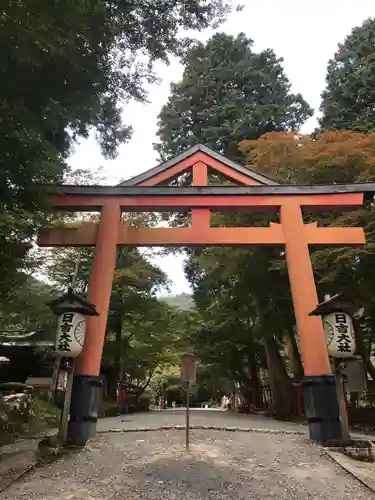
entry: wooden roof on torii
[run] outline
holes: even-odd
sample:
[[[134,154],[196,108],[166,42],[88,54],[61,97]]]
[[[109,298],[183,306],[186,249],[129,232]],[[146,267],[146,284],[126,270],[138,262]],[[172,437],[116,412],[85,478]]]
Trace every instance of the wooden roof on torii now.
[[[204,145],[198,144],[169,160],[116,186],[98,185],[66,185],[52,186],[49,190],[54,208],[68,210],[99,210],[105,198],[118,198],[120,205],[129,211],[146,211],[151,209],[150,202],[163,197],[163,203],[157,202],[153,207],[157,212],[162,208],[165,201],[169,200],[166,206],[167,210],[176,210],[194,205],[203,206],[226,208],[226,197],[237,197],[239,201],[230,206],[234,208],[257,205],[256,198],[273,196],[265,204],[263,200],[259,206],[280,206],[280,198],[297,196],[301,197],[301,205],[325,205],[328,200],[327,195],[333,197],[327,205],[348,205],[355,194],[363,194],[370,198],[375,192],[375,183],[336,184],[320,185],[297,185],[281,184],[251,169],[236,163]],[[190,187],[179,187],[160,184],[171,180],[201,164],[241,185],[233,186],[213,186],[195,183]],[[184,198],[182,205],[177,202],[177,197]],[[247,204],[244,198],[255,197]],[[310,195],[319,196],[316,200],[309,199]],[[209,202],[214,198],[218,200],[210,206]],[[335,200],[335,195],[340,195],[340,202]],[[357,196],[354,205],[359,205]]]
[[[164,181],[164,179],[169,180],[179,175],[189,168],[195,163],[201,161],[214,170],[233,180],[245,185],[277,185],[277,182],[268,177],[258,173],[254,170],[243,166],[229,159],[205,145],[198,144],[187,149],[181,153],[149,170],[131,178],[121,183],[120,186],[152,186]]]

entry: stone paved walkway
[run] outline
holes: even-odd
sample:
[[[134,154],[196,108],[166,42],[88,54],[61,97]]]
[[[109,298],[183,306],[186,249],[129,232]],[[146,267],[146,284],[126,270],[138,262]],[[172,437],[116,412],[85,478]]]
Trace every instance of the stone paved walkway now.
[[[193,412],[192,425],[209,425],[263,428],[264,432],[254,433],[193,430],[191,434],[192,447],[189,453],[184,450],[184,432],[175,430],[165,431],[117,433],[101,433],[80,453],[64,457],[50,466],[38,469],[27,477],[12,485],[0,498],[11,500],[35,499],[56,500],[92,500],[96,499],[153,500],[263,500],[271,498],[282,500],[366,500],[375,499],[374,495],[330,460],[319,446],[310,443],[305,435],[267,433],[267,428],[274,426],[275,431],[281,424],[259,417],[247,417],[218,412]],[[150,428],[173,424],[183,424],[183,413],[165,412],[104,420],[100,422],[101,429],[142,426]],[[301,426],[283,423],[284,430],[301,430]]]

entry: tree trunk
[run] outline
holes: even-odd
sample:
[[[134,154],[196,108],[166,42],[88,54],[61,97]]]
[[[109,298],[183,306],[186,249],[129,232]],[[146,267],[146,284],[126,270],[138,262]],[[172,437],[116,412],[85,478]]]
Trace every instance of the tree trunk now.
[[[246,382],[241,383],[240,390],[241,395],[242,399],[243,410],[247,413],[256,408],[258,409],[262,407],[261,400],[260,383],[259,378],[257,379],[252,378],[247,380]]]
[[[246,370],[236,370],[232,379],[239,383],[240,387],[239,391],[241,395],[242,404],[241,402],[242,410],[246,413],[250,412],[252,408],[262,408],[261,399],[261,384],[258,371],[258,364],[254,354],[255,353],[250,350],[247,355],[247,365]]]
[[[298,410],[296,390],[292,383],[292,382],[287,373],[274,336],[268,336],[264,341],[266,353],[270,385],[272,404],[272,412],[275,418],[281,419],[285,419],[298,414]]]
[[[115,400],[117,396],[117,376],[113,366],[109,368],[107,382],[108,380],[108,396],[111,400]]]
[[[370,359],[370,357],[367,352],[364,344],[363,335],[359,325],[359,321],[353,318],[353,322],[354,332],[357,350],[360,355],[361,355],[364,367],[373,380],[375,380],[375,368]]]
[[[58,381],[59,377],[60,365],[61,358],[60,356],[56,356],[54,364],[52,378],[50,390],[48,392],[48,401],[53,404],[55,400],[55,396],[57,389]]]
[[[253,407],[258,408],[262,408],[261,387],[261,383],[259,375],[258,366],[256,359],[253,352],[251,352],[248,357],[249,361],[249,369],[251,377],[250,383],[251,391],[251,399],[250,403]]]
[[[116,347],[114,355],[113,364],[109,372],[108,383],[108,393],[111,399],[116,399],[117,383],[118,380],[121,380],[122,376],[122,350],[123,346],[122,337],[122,322],[118,321],[115,328],[115,341]]]
[[[150,368],[149,370],[148,377],[146,382],[143,386],[139,386],[135,396],[135,401],[138,402],[141,396],[146,390],[148,387],[150,383],[155,370],[155,368]]]
[[[119,323],[116,328],[115,337],[116,348],[114,358],[114,371],[116,375],[116,377],[120,380],[122,377],[121,370],[122,348],[122,325],[119,321]]]
[[[301,358],[295,336],[294,332],[291,329],[286,330],[287,339],[289,340],[291,349],[290,351],[292,366],[293,375],[296,380],[301,380],[304,375],[304,370]]]

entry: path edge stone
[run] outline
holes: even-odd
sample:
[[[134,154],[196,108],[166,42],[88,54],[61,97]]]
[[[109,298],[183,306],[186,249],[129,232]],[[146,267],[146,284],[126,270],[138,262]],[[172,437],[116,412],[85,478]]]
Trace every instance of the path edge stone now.
[[[325,448],[324,450],[327,456],[335,463],[358,481],[369,490],[375,494],[375,487],[368,482],[358,474],[354,466],[349,465],[347,461],[343,457],[350,458],[338,452],[335,452],[329,448]],[[352,458],[353,462],[356,462],[353,460]]]
[[[241,432],[262,434],[283,435],[291,435],[308,436],[305,431],[294,430],[261,428],[243,427],[220,426],[191,425],[190,430],[204,430],[228,432]],[[122,433],[151,432],[170,431],[179,431],[187,429],[185,425],[163,425],[165,426],[151,427],[143,427],[121,428],[99,429],[95,434]]]

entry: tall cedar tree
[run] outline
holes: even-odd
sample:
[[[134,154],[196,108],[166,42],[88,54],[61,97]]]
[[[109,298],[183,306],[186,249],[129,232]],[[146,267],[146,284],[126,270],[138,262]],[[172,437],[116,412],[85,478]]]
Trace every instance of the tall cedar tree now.
[[[166,159],[199,142],[207,145],[229,157],[240,159],[237,144],[241,139],[254,139],[268,131],[279,130],[297,130],[312,113],[312,110],[300,94],[295,95],[290,92],[290,84],[283,70],[281,58],[277,58],[273,50],[268,49],[258,53],[252,50],[253,41],[241,33],[236,37],[219,32],[206,43],[198,43],[187,51],[184,61],[184,72],[181,82],[171,84],[171,94],[167,104],[163,107],[159,116],[158,133],[160,141],[155,146],[162,160]]]
[[[337,130],[346,129],[360,131],[375,131],[375,89],[374,85],[375,75],[375,47],[374,43],[375,33],[375,17],[367,20],[360,26],[353,29],[351,33],[339,47],[333,59],[329,61],[326,79],[326,88],[322,95],[321,110],[323,114],[320,124],[325,128]]]
[[[252,51],[252,41],[241,34],[236,37],[218,33],[205,44],[198,44],[186,53],[183,81],[172,85],[171,97],[159,116],[159,143],[156,147],[163,160],[198,142],[202,142],[239,161],[245,160],[236,146],[242,138],[257,138],[268,130],[297,130],[313,112],[300,95],[293,95],[279,60],[271,49],[257,54]],[[280,308],[290,310],[278,296],[278,289],[270,297],[271,289],[280,288],[277,275],[269,273],[269,262],[278,252],[254,249],[208,249],[190,250],[186,269],[189,281],[193,285],[196,304],[203,317],[203,324],[192,340],[204,361],[212,365],[219,362],[222,371],[238,385],[248,405],[255,404],[259,398],[259,380],[257,373],[260,364],[268,363],[273,381],[279,381],[273,385],[274,412],[280,417],[294,413],[296,405],[295,394],[279,353],[278,342],[288,328],[292,331],[290,315],[280,318]],[[215,214],[212,225],[267,225],[268,219],[251,217]],[[220,311],[226,311],[224,322]]]

